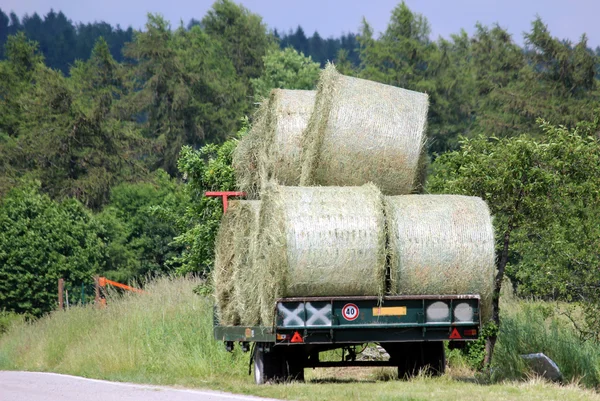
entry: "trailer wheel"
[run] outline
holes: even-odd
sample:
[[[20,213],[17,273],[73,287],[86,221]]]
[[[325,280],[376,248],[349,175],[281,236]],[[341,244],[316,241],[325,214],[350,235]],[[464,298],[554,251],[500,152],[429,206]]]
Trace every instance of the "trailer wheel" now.
[[[295,346],[293,350],[289,349],[282,350],[282,354],[284,379],[287,381],[304,381],[304,370],[306,362],[306,356],[303,349],[297,346]]]
[[[443,341],[437,341],[435,342],[410,342],[404,343],[382,344],[385,349],[389,353],[392,360],[397,363],[398,369],[398,379],[405,379],[413,377],[417,375],[422,371],[433,376],[438,376],[443,374],[445,370],[445,353]]]
[[[256,384],[260,385],[281,379],[282,374],[281,369],[281,360],[279,356],[279,353],[272,349],[267,353],[262,346],[256,345],[253,357],[254,363],[254,376]]]

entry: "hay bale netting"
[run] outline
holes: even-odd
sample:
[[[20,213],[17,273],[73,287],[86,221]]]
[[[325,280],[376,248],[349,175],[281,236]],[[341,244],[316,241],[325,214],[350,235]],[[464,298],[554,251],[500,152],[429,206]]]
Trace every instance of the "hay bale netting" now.
[[[333,65],[328,65],[321,75],[318,86],[315,108],[303,137],[303,164],[301,185],[351,186],[372,182],[386,195],[407,194],[411,192],[419,166],[419,160],[424,141],[429,97],[425,94],[339,74]]]
[[[495,265],[494,234],[491,216],[486,204],[481,198],[455,195],[408,195],[404,196],[385,197],[385,209],[388,232],[388,250],[390,257],[390,272],[392,292],[396,294],[429,295],[477,294],[481,296],[483,318],[490,316],[494,281]]]
[[[258,240],[258,255],[257,264],[265,281],[263,286],[259,288],[261,300],[261,321],[268,326],[273,320],[275,299],[285,296],[323,296],[382,295],[385,289],[386,254],[385,247],[385,225],[383,211],[383,200],[380,192],[372,183],[359,187],[285,187],[271,184],[263,193]]]
[[[231,201],[227,211],[223,216],[215,244],[215,262],[213,270],[213,276],[214,294],[220,323],[224,325],[235,325],[240,323],[239,305],[235,298],[235,285],[234,277],[239,269],[245,269],[248,262],[249,247],[251,231],[255,229],[260,201]]]
[[[255,114],[253,126],[249,133],[241,140],[234,154],[233,162],[239,189],[248,192],[253,198],[257,198],[258,194],[265,183],[272,179],[284,185],[299,185],[302,166],[302,136],[313,110],[316,91],[274,89],[268,98],[261,105]]]

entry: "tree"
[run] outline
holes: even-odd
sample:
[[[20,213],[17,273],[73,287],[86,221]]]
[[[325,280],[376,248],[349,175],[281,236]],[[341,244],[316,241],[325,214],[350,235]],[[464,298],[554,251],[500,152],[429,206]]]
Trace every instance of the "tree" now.
[[[202,25],[208,34],[215,40],[220,42],[225,53],[232,62],[237,72],[246,82],[261,75],[263,70],[263,63],[262,58],[266,55],[268,50],[275,46],[274,38],[268,34],[266,25],[262,22],[262,18],[256,14],[251,13],[248,9],[229,0],[217,0],[202,20]]]
[[[199,150],[194,150],[190,147],[183,147],[178,164],[180,170],[186,178],[185,192],[189,206],[179,221],[179,228],[182,234],[175,239],[175,243],[185,247],[184,252],[172,261],[180,266],[178,272],[182,274],[191,273],[207,274],[211,271],[214,260],[214,242],[223,212],[220,199],[205,197],[204,192],[209,191],[235,191],[235,178],[232,163],[233,153],[241,136],[246,134],[249,128],[247,119],[244,119],[244,125],[238,133],[238,137],[230,139],[221,145],[207,145]]]
[[[27,90],[32,83],[33,73],[37,66],[43,63],[43,59],[38,50],[38,46],[35,42],[28,40],[22,32],[13,36],[9,36],[5,48],[5,52],[7,57],[7,61],[0,61],[0,130],[14,137],[18,132],[18,127],[23,118],[22,110],[19,101],[20,96]]]
[[[222,46],[196,25],[188,32],[182,27],[173,33],[165,20],[161,16],[149,15],[146,31],[136,33],[134,41],[126,46],[125,56],[135,61],[130,67],[133,82],[138,85],[127,101],[132,112],[137,113],[144,122],[144,135],[155,142],[155,154],[150,161],[151,168],[162,168],[175,175],[177,158],[182,145],[200,145],[209,142],[222,140],[236,129],[235,117],[245,109],[244,99],[245,91],[231,62],[223,56]]]
[[[509,138],[490,138],[480,137],[461,140],[461,149],[441,155],[433,164],[434,173],[429,182],[429,191],[478,196],[487,202],[493,215],[498,244],[497,271],[495,282],[493,322],[497,328],[500,323],[499,298],[504,275],[506,271],[532,289],[539,288],[539,281],[543,282],[546,289],[556,289],[556,278],[559,271],[563,278],[570,277],[565,286],[559,284],[559,292],[566,296],[571,289],[587,285],[589,298],[590,291],[600,280],[597,271],[598,254],[597,249],[597,216],[600,205],[600,185],[597,178],[600,173],[599,140],[590,134],[597,131],[597,124],[582,124],[573,131],[552,126],[540,120],[545,138],[542,142],[523,135]],[[486,364],[491,361],[496,338],[495,333],[488,338]],[[554,243],[543,250],[538,238],[544,238],[544,244]],[[565,235],[576,226],[580,227],[572,232],[585,235]],[[571,253],[577,247],[583,252]],[[591,273],[595,281],[583,281],[590,278]],[[539,280],[532,280],[533,273]],[[586,259],[580,257],[588,252]]]
[[[19,126],[18,146],[12,148],[14,153],[7,155],[18,163],[14,166],[21,175],[30,174],[42,181],[42,189],[55,198],[75,197],[91,208],[98,209],[106,202],[112,185],[132,176],[143,176],[145,172],[137,156],[144,146],[134,123],[120,118],[114,106],[116,99],[123,95],[121,84],[123,70],[110,56],[106,42],[100,40],[94,50],[91,58],[86,62],[78,62],[71,70],[72,78],[65,78],[61,73],[43,66],[36,68],[33,77],[34,84],[18,101],[27,112]]]
[[[311,57],[305,57],[292,48],[287,48],[284,50],[273,49],[263,58],[264,62],[264,71],[261,77],[256,79],[252,79],[251,82],[256,102],[263,98],[267,97],[270,91],[275,88],[296,89],[314,89],[319,76],[320,71],[319,64],[312,61]]]
[[[157,170],[149,182],[132,183],[122,183],[112,188],[109,204],[94,218],[102,225],[101,237],[106,244],[105,259],[102,273],[113,280],[125,282],[150,275],[164,274],[174,271],[178,266],[167,262],[180,255],[183,250],[182,246],[173,244],[173,239],[178,235],[177,220],[184,214],[185,204],[181,185],[162,170]]]
[[[101,268],[103,245],[97,234],[99,228],[95,223],[91,215],[79,202],[71,199],[61,203],[57,203],[39,192],[39,183],[30,182],[12,190],[0,200],[0,309],[39,316],[55,308],[58,278],[62,278],[71,283],[90,282],[93,274]]]

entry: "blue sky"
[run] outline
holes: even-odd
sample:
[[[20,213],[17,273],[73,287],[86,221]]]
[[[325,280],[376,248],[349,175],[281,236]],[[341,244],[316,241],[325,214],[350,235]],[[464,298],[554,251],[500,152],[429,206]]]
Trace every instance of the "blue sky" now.
[[[552,34],[557,37],[577,41],[584,32],[588,35],[590,47],[600,46],[600,29],[597,21],[600,14],[600,1],[596,0],[405,0],[411,9],[426,16],[432,28],[432,38],[447,37],[463,28],[471,33],[477,21],[487,25],[497,22],[511,33],[517,42],[522,43],[522,32],[529,30],[531,21],[538,15],[547,23]],[[400,0],[238,0],[247,7],[262,16],[270,27],[284,32],[301,24],[307,34],[312,34],[316,29],[323,37],[336,36],[344,32],[356,32],[364,15],[378,33],[385,29],[392,9]],[[186,24],[191,18],[200,19],[210,7],[214,0],[9,0],[0,0],[0,8],[5,11],[14,11],[19,15],[36,12],[43,15],[52,8],[62,11],[75,22],[91,22],[95,20],[139,28],[144,26],[146,12],[157,12],[162,14],[176,26],[182,18]]]

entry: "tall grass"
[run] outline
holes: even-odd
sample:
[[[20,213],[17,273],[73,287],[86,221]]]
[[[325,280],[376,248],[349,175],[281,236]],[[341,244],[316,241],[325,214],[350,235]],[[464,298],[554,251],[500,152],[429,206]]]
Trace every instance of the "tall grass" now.
[[[13,326],[0,340],[0,369],[17,369],[58,372],[99,378],[173,384],[184,384],[215,381],[225,375],[232,378],[247,375],[247,360],[240,353],[228,354],[212,336],[212,300],[192,293],[200,281],[184,279],[161,279],[148,285],[146,294],[129,294],[108,300],[107,309],[97,309],[91,306],[70,308],[67,312],[57,311],[35,322]]]
[[[477,386],[470,370],[460,364],[460,360],[450,360],[453,373],[443,378],[408,382],[386,381],[389,377],[378,375],[365,380],[353,381],[351,372],[346,370],[336,383],[337,373],[319,372],[314,383],[256,387],[247,375],[248,355],[240,352],[227,353],[220,342],[214,341],[212,333],[212,298],[194,294],[192,290],[200,284],[199,280],[177,279],[160,279],[146,286],[147,294],[128,294],[109,299],[107,309],[97,309],[91,306],[71,308],[65,312],[56,312],[31,323],[23,322],[13,325],[0,339],[0,369],[50,371],[111,380],[209,387],[272,397],[309,400],[320,399],[397,399],[397,393],[409,392],[419,394],[419,399],[456,399],[467,390],[479,395],[473,399],[588,399],[591,393],[579,393],[576,386],[569,390],[554,386],[537,384],[533,387],[522,383]],[[595,344],[580,342],[566,321],[554,315],[549,304],[511,301],[503,307],[503,320],[494,362],[495,379],[499,380],[527,378],[527,369],[520,355],[526,353],[543,352],[556,361],[568,381],[577,381],[594,388],[600,383],[600,351]]]
[[[529,374],[528,368],[521,355],[525,354],[542,352],[557,363],[566,382],[580,382],[586,386],[598,388],[600,384],[600,344],[590,341],[584,341],[580,340],[571,324],[556,314],[556,308],[543,302],[521,302],[509,302],[503,305],[501,326],[493,362],[495,379],[499,380],[510,379],[521,379]]]

